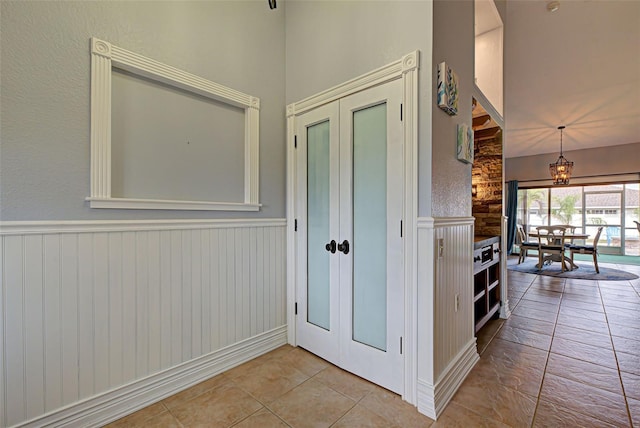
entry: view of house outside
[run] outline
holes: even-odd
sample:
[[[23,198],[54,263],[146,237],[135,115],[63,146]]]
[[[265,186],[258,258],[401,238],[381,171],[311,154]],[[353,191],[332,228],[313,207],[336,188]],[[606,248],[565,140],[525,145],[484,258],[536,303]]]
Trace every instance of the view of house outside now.
[[[576,233],[584,233],[590,235],[585,244],[592,244],[599,226],[604,227],[597,245],[602,254],[640,255],[640,237],[635,221],[640,221],[640,185],[636,183],[619,184],[520,189],[518,193],[518,223],[522,224],[527,232],[534,231],[537,226],[548,225],[567,225],[576,226]]]

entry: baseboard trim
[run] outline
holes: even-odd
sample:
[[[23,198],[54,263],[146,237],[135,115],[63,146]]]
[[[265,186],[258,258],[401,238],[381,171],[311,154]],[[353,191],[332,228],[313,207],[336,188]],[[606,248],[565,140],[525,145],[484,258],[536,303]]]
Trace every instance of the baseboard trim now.
[[[422,413],[435,420],[443,411],[468,374],[479,360],[479,356],[476,347],[476,340],[474,337],[458,354],[445,369],[442,375],[435,385],[429,383],[418,379],[418,410]]]
[[[287,329],[285,325],[211,353],[107,392],[82,401],[20,424],[14,427],[98,427],[118,419],[236,366],[261,355],[287,343]]]

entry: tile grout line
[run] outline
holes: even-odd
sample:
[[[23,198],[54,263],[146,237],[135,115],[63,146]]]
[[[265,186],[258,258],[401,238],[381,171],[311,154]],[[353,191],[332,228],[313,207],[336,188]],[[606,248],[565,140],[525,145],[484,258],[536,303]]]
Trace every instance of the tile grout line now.
[[[184,426],[176,416],[172,413],[171,408],[170,410],[163,401],[164,400],[160,400],[159,402],[161,405],[165,410],[165,411],[169,413],[173,419],[179,426],[179,427],[184,428]]]
[[[544,368],[543,373],[543,377],[539,389],[531,425],[532,428],[534,426],[540,403],[542,390],[545,380],[552,347],[555,336],[555,332],[557,327],[559,313],[564,295],[564,290],[566,286],[566,279],[563,279],[562,290],[559,303],[558,308],[551,337],[551,341],[547,353],[547,357]]]
[[[615,344],[613,341],[607,313],[607,307],[602,296],[602,292],[600,286],[599,281],[597,281],[598,290],[603,307],[607,329],[609,333],[609,338],[611,343],[618,372],[618,378],[619,378],[626,410],[629,421],[631,427],[633,427],[633,420],[631,416],[631,413],[623,380],[622,381],[621,370],[620,365],[618,359],[618,355],[616,351]],[[633,288],[630,283],[629,281],[629,285]]]
[[[551,349],[553,345],[559,322],[559,315],[563,307],[563,303],[568,300],[565,295],[569,281],[565,279],[562,286],[561,298],[559,302],[556,320],[555,320],[551,343],[547,355],[547,362],[544,369],[544,377],[546,378],[549,360],[550,360]],[[597,288],[598,295],[602,309],[602,313],[605,317],[606,322],[609,327],[608,319],[606,316],[606,312],[601,290],[597,281],[595,285]],[[539,405],[541,400],[541,393],[544,382],[543,379],[537,398],[536,409],[534,413],[534,418],[532,424],[534,424],[538,414]],[[518,300],[514,306],[514,310],[522,300],[520,299],[525,299],[528,292],[532,291],[533,282],[531,286],[527,287],[523,293],[522,297]],[[625,399],[627,403],[627,410],[629,421],[632,420],[629,413],[628,402],[626,395],[623,393]],[[608,329],[609,335],[609,343],[613,345],[612,335],[610,329]],[[621,370],[618,370],[618,376],[621,377]],[[637,290],[634,290],[637,294]],[[620,380],[622,386],[621,378]]]
[[[334,426],[340,421],[345,418],[347,414],[353,410],[365,397],[371,393],[371,391],[369,391],[359,400],[358,401],[354,400],[354,404],[341,416],[335,421],[331,423],[329,427],[333,427]],[[336,392],[340,393],[341,392],[333,390]],[[386,421],[386,418],[382,418],[385,419]]]
[[[560,304],[559,303],[554,324],[554,330],[552,333],[551,338],[552,340],[547,351],[547,357],[545,363],[545,367],[543,373],[543,379],[540,385],[536,399],[536,405],[533,414],[531,422],[531,427],[533,427],[539,404],[542,387],[544,381],[544,377],[546,373],[546,368],[548,363],[550,351],[557,323],[557,319],[560,308]],[[521,302],[524,298],[536,281],[537,276],[531,279],[531,281],[522,295],[518,300],[513,308],[514,312],[515,310]],[[564,281],[563,283],[563,292],[564,290]],[[529,317],[523,316],[525,318]]]

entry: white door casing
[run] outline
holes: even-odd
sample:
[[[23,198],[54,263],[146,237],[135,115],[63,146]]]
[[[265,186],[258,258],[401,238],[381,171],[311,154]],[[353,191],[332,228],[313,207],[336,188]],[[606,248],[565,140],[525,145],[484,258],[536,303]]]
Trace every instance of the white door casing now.
[[[402,240],[403,264],[401,285],[404,314],[400,322],[403,326],[402,361],[403,371],[401,393],[403,399],[414,405],[417,401],[417,310],[416,306],[417,286],[416,239],[417,201],[417,144],[418,132],[417,120],[419,51],[414,51],[396,61],[337,86],[287,106],[287,218],[288,222],[287,235],[287,306],[288,342],[294,346],[299,343],[296,322],[296,312],[301,296],[297,295],[297,284],[300,276],[299,267],[296,263],[298,253],[306,249],[297,238],[299,233],[296,229],[302,216],[295,202],[299,184],[297,180],[298,172],[296,145],[300,147],[300,141],[296,144],[296,131],[298,118],[303,114],[334,101],[379,85],[396,80],[402,82],[402,131],[403,187],[396,191],[402,194],[403,235]]]

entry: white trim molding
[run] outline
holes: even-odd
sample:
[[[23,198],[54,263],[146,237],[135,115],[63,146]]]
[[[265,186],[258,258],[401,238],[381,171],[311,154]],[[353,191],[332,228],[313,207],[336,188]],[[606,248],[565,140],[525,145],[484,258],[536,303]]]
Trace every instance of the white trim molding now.
[[[417,378],[417,331],[418,327],[417,302],[418,285],[417,280],[417,248],[418,164],[418,111],[419,95],[418,74],[420,63],[420,52],[416,50],[391,63],[339,85],[297,102],[289,104],[286,109],[287,121],[287,285],[288,340],[290,344],[296,345],[295,316],[296,286],[296,242],[294,228],[297,215],[294,202],[296,193],[295,134],[297,116],[360,91],[398,79],[403,79],[404,170],[404,195],[403,212],[405,313],[404,326],[404,385],[402,398],[412,404],[416,404]]]
[[[286,326],[282,326],[187,362],[96,396],[42,416],[19,424],[14,427],[100,427],[170,396],[279,347],[286,343]]]
[[[508,296],[508,285],[507,262],[507,242],[508,220],[508,216],[503,215],[502,218],[501,240],[500,263],[501,263],[500,270],[500,293],[501,299],[500,318],[507,319],[510,317],[511,313]]]
[[[499,127],[505,130],[505,127],[503,115],[498,112],[491,101],[487,98],[479,87],[474,83],[472,90],[472,95],[480,105],[482,105],[490,116],[496,122]]]
[[[297,273],[296,269],[297,243],[295,234],[297,230],[296,209],[296,200],[295,196],[298,191],[296,185],[297,169],[295,152],[296,146],[295,137],[296,123],[294,115],[287,115],[287,122],[286,169],[286,194],[287,226],[286,230],[287,248],[286,258],[287,262],[286,280],[287,304],[288,342],[293,346],[297,346],[296,315],[296,281]]]
[[[453,396],[464,380],[479,360],[479,356],[476,350],[476,341],[474,337],[465,347],[452,361],[445,370],[439,381],[434,384],[429,383],[422,380],[418,380],[418,410],[422,413],[433,419],[437,419],[442,413]]]
[[[405,332],[404,351],[405,355],[404,388],[403,399],[412,404],[417,405],[417,363],[418,353],[417,349],[418,313],[417,301],[418,287],[417,265],[418,267],[417,250],[418,187],[418,143],[419,65],[420,59],[419,50],[404,56],[401,61],[402,73],[404,88],[403,114],[404,130],[404,202],[403,210],[404,214],[404,260]]]
[[[135,209],[152,209],[175,210],[238,211],[258,211],[261,205],[248,203],[230,203],[218,202],[196,201],[168,200],[141,199],[129,198],[99,198],[89,197],[84,200],[90,201],[90,208]]]
[[[420,412],[434,419],[438,417],[478,359],[474,334],[473,301],[473,277],[472,266],[474,217],[457,217],[441,218],[421,217],[417,221],[418,257],[418,328],[417,407]]]
[[[631,183],[640,181],[640,173],[621,173],[617,174],[609,174],[590,176],[571,177],[571,185],[599,184],[600,183],[604,184],[617,183]],[[550,187],[554,185],[551,179],[536,179],[534,180],[518,181],[518,186],[520,190],[524,189],[540,187]]]
[[[416,50],[404,56],[400,59],[384,66],[326,90],[298,102],[292,103],[287,106],[287,117],[298,115],[354,93],[409,75],[415,72],[416,81],[410,83],[417,85],[417,71],[419,67],[419,51]]]
[[[286,220],[278,218],[270,219],[184,219],[162,220],[120,220],[56,221],[0,221],[0,236],[15,235],[81,233],[139,231],[162,230],[203,229],[245,227],[282,227],[286,225]]]
[[[260,99],[243,93],[119,47],[97,38],[91,38],[91,196],[86,198],[91,208],[147,209],[198,210],[255,211],[260,210],[259,197],[259,121]],[[244,109],[245,114],[244,145],[244,203],[234,203],[207,201],[157,200],[128,198],[111,198],[111,127],[112,71],[115,68],[236,107]]]
[[[474,225],[475,221],[475,217],[436,217],[432,219],[435,227],[447,227],[463,225]]]

